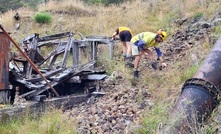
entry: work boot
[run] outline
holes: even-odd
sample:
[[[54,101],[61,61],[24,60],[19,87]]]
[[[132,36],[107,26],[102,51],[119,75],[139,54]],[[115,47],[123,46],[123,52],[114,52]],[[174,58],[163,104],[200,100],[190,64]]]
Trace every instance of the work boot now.
[[[129,67],[134,68],[134,64],[132,62],[132,58],[131,57],[127,57],[125,63],[126,61],[125,65]]]
[[[125,55],[123,55],[123,60],[124,62],[127,61],[127,56]]]
[[[134,73],[134,79],[139,79],[139,74],[138,70],[135,70]]]
[[[125,64],[127,67],[134,68],[134,64],[130,62],[126,62]]]
[[[135,60],[135,56],[131,56],[131,61],[134,61]]]

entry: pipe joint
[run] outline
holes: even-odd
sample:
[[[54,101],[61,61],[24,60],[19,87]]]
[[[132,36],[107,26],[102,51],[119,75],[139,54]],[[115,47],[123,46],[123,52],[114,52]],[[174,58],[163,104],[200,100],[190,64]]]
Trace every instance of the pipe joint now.
[[[182,92],[180,93],[182,93],[186,86],[193,85],[202,87],[204,90],[206,92],[213,96],[213,99],[216,105],[218,102],[219,97],[218,99],[219,93],[219,87],[216,86],[210,82],[206,81],[202,79],[196,78],[192,78],[187,80],[186,81],[184,84],[182,88]]]

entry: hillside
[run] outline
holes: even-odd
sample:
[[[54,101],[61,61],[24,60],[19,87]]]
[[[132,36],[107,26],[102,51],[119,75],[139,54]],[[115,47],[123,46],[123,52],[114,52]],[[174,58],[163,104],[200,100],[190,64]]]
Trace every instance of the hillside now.
[[[126,26],[130,27],[135,35],[141,32],[148,31],[155,32],[159,29],[163,29],[167,31],[169,35],[167,40],[160,45],[163,52],[165,61],[169,66],[161,70],[153,70],[149,65],[148,61],[142,60],[139,70],[141,75],[141,78],[138,83],[134,83],[133,78],[133,70],[124,66],[121,59],[119,61],[119,56],[121,56],[121,43],[116,44],[115,56],[114,60],[102,59],[104,65],[107,69],[111,77],[102,83],[103,90],[105,91],[106,95],[100,98],[90,98],[87,103],[82,104],[64,112],[60,113],[63,118],[74,122],[68,122],[68,127],[71,123],[78,133],[129,133],[161,133],[162,126],[167,123],[168,118],[176,100],[180,95],[182,87],[186,80],[192,77],[208,54],[220,35],[221,31],[221,22],[220,1],[213,0],[209,2],[202,0],[191,0],[187,1],[173,0],[136,0],[116,5],[105,6],[101,5],[87,5],[80,1],[76,0],[67,0],[59,3],[55,1],[50,1],[46,4],[39,5],[37,11],[27,8],[22,8],[15,11],[9,11],[0,15],[0,22],[7,31],[11,33],[11,37],[20,44],[22,39],[34,33],[38,33],[42,36],[65,32],[79,32],[85,35],[99,35],[111,37],[115,29],[119,26]],[[221,124],[219,113],[219,106],[209,119],[202,123],[202,127],[192,129],[192,133],[219,133]],[[48,12],[52,17],[52,22],[49,24],[39,24],[34,21],[33,16],[40,12]],[[20,29],[15,29],[13,17],[16,11],[21,15]],[[195,65],[191,55],[196,55],[199,65]],[[20,134],[27,124],[19,126],[21,129],[16,131]],[[6,130],[0,129],[0,133],[12,134]],[[35,130],[40,133],[44,133],[47,129],[44,125],[44,132]],[[60,133],[71,133],[72,129],[71,130]],[[12,51],[17,51],[13,47]],[[78,34],[74,35],[78,38]],[[154,58],[158,57],[154,54]],[[42,126],[37,128],[40,130]],[[44,124],[51,124],[49,122]]]

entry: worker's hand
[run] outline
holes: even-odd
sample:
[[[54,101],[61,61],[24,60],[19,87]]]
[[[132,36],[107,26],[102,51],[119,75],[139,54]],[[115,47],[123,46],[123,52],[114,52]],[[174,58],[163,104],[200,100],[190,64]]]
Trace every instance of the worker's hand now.
[[[168,66],[167,65],[167,64],[163,62],[161,64],[163,68]]]
[[[157,68],[157,63],[156,62],[152,62],[151,64],[152,68],[156,70]]]

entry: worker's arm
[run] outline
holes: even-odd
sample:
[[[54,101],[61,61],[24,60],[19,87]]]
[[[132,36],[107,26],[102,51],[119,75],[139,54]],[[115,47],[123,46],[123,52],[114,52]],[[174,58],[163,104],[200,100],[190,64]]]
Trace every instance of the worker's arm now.
[[[160,60],[163,67],[166,67],[167,65],[164,61],[162,57],[162,53],[160,49],[161,48],[155,47],[154,46],[156,53],[157,51],[157,54]]]
[[[112,36],[112,39],[116,39],[115,38],[117,34],[117,32],[114,32]]]
[[[160,49],[161,48],[155,47],[154,47],[156,52],[158,56],[158,57],[162,57],[162,53]]]
[[[114,33],[113,32],[112,38],[113,40],[117,37],[115,36],[119,34],[119,29],[118,27]]]

